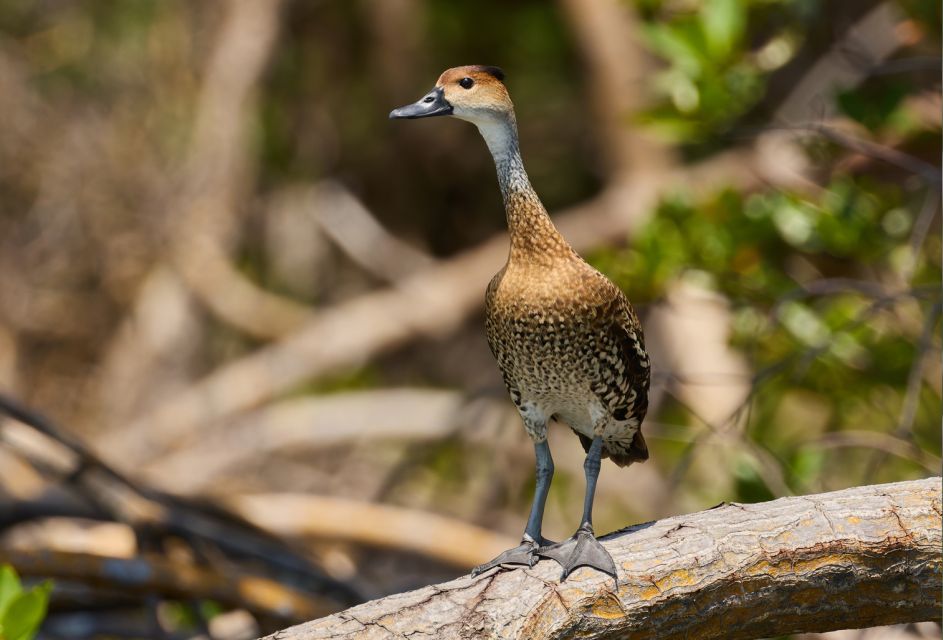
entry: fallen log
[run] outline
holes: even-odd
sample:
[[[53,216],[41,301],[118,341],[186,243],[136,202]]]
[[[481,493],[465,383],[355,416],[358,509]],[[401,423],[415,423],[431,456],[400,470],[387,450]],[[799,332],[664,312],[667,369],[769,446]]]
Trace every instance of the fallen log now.
[[[618,566],[618,587],[610,577],[588,568],[578,569],[563,583],[557,563],[544,559],[532,568],[490,572],[372,601],[268,636],[271,640],[477,638],[693,639],[743,639],[941,619],[941,478],[863,487],[815,495],[784,498],[760,504],[724,504],[709,510],[633,526],[602,538]]]

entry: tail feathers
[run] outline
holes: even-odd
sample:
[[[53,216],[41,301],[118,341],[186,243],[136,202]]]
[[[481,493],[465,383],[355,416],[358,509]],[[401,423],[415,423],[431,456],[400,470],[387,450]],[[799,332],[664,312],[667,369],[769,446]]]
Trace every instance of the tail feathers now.
[[[631,446],[627,452],[621,452],[617,454],[611,454],[611,458],[614,463],[621,467],[628,466],[634,462],[643,462],[649,459],[649,454],[648,448],[640,429],[635,434]]]
[[[602,458],[609,458],[617,465],[621,467],[625,467],[635,462],[643,462],[649,459],[649,453],[647,445],[640,429],[635,432],[632,442],[628,450],[621,449],[615,452],[603,447]],[[592,444],[592,439],[574,430],[574,432],[579,438],[584,450],[588,452]]]

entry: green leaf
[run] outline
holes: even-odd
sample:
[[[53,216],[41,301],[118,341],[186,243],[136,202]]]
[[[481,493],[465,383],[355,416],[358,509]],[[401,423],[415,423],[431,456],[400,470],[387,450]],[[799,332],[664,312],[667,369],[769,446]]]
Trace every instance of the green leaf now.
[[[6,611],[2,620],[3,636],[4,640],[30,640],[35,634],[45,615],[47,607],[50,585],[47,583],[19,595],[11,602]]]
[[[706,0],[702,6],[701,15],[701,23],[707,45],[713,55],[722,58],[729,56],[742,38],[746,22],[746,11],[744,5],[737,0]]]
[[[695,120],[660,111],[655,112],[639,115],[636,121],[645,126],[647,131],[665,140],[675,142],[688,141],[698,138],[702,132],[699,123]]]
[[[11,566],[7,564],[0,566],[0,623],[2,623],[5,611],[15,597],[22,592],[22,587],[17,575]]]
[[[836,100],[840,109],[848,116],[859,122],[872,131],[878,131],[889,119],[908,94],[908,86],[901,82],[885,82],[883,83],[873,83],[864,87],[838,93]]]
[[[703,54],[692,40],[692,33],[681,26],[665,24],[648,24],[643,29],[643,34],[650,48],[663,56],[689,76],[696,77],[701,74],[703,67]]]

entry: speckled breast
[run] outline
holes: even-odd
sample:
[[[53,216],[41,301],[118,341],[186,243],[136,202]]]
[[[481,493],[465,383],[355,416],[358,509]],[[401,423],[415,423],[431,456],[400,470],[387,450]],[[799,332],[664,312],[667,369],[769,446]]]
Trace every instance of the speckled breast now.
[[[596,310],[592,299],[575,299],[574,292],[563,283],[555,291],[553,286],[541,288],[530,282],[524,291],[514,282],[514,278],[505,276],[502,283],[498,276],[489,289],[486,311],[486,325],[488,340],[515,403],[520,406],[522,401],[542,401],[557,406],[571,403],[584,410],[598,372],[595,355],[600,347],[600,336],[593,328]]]
[[[491,281],[486,298],[486,324],[488,339],[513,401],[522,410],[533,404],[545,418],[555,414],[580,433],[591,436],[594,427],[611,428],[629,440],[645,415],[649,377],[649,363],[638,321],[623,294],[601,274],[582,261],[571,259],[560,267],[508,266]],[[597,425],[591,415],[594,406],[609,416],[609,426]]]
[[[519,313],[498,312],[487,321],[489,341],[500,368],[511,383],[525,395],[538,396],[582,393],[589,390],[589,372],[586,365],[593,351],[592,340],[580,332],[581,324],[570,319],[563,319],[553,314],[552,310],[530,309],[518,309]]]

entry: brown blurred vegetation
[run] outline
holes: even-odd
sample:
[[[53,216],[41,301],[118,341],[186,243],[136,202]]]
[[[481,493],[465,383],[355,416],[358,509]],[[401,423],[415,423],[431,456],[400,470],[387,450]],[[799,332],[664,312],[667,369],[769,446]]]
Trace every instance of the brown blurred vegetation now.
[[[134,480],[134,500],[109,499],[100,518],[73,506],[75,469],[93,454],[41,453],[61,446],[13,421],[0,422],[0,510],[34,515],[4,518],[3,557],[24,566],[35,549],[131,558],[147,550],[150,562],[202,567],[208,585],[219,576],[268,571],[265,559],[241,564],[217,550],[179,551],[194,541],[168,525],[152,549],[141,548],[148,519],[129,516],[141,495],[172,515],[219,522],[223,536],[257,535],[195,498],[228,507],[261,528],[294,541],[292,549],[334,580],[373,598],[456,575],[517,539],[532,492],[532,453],[484,341],[480,308],[485,284],[505,256],[504,219],[491,159],[473,127],[451,121],[388,122],[387,112],[422,95],[445,67],[473,62],[502,65],[517,111],[524,157],[534,185],[572,243],[624,286],[641,311],[656,369],[649,421],[651,463],[601,474],[598,531],[733,500],[750,500],[930,475],[940,466],[939,206],[940,70],[939,3],[670,0],[461,1],[418,0],[188,2],[181,0],[0,0],[0,387],[68,428],[105,462]],[[304,616],[235,615],[218,591],[153,588],[98,612],[88,602],[104,585],[53,565],[31,564],[31,576],[58,576],[47,636],[197,634],[242,638]],[[558,468],[545,522],[550,538],[569,535],[582,495],[581,448],[565,428],[550,439]],[[938,638],[937,627],[893,631]],[[342,606],[315,596],[319,613]],[[145,486],[188,499],[154,498]],[[77,492],[84,499],[102,489],[92,483]]]

